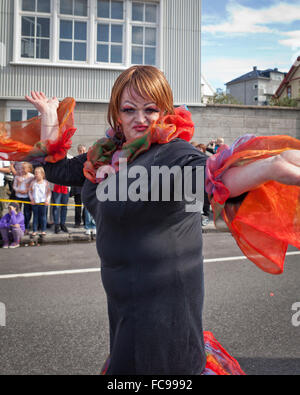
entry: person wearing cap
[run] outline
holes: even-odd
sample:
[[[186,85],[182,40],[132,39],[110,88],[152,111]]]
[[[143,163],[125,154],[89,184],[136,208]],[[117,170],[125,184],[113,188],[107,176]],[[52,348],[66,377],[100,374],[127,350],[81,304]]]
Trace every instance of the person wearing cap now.
[[[20,242],[24,234],[25,229],[24,220],[24,216],[21,211],[18,203],[11,202],[8,207],[8,213],[1,218],[0,223],[0,230],[3,241],[3,248],[16,248],[20,246]]]

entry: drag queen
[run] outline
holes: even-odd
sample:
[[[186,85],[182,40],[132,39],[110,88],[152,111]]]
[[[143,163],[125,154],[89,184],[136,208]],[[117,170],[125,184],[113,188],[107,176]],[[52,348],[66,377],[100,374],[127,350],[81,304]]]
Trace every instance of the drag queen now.
[[[133,66],[119,76],[113,87],[108,112],[108,120],[112,128],[84,154],[68,160],[66,155],[71,146],[71,138],[75,131],[73,120],[74,100],[69,98],[60,103],[56,98],[48,99],[43,93],[33,92],[27,98],[42,115],[25,123],[3,123],[0,128],[0,152],[6,152],[8,160],[22,160],[43,163],[47,179],[53,183],[74,186],[83,186],[82,194],[83,202],[95,219],[97,226],[97,248],[101,263],[101,275],[107,298],[110,332],[110,353],[101,373],[111,375],[130,375],[165,374],[169,375],[244,374],[237,361],[228,354],[209,332],[203,332],[202,315],[204,291],[201,220],[201,212],[186,212],[186,201],[178,201],[173,197],[167,202],[160,197],[155,201],[121,199],[121,178],[125,176],[119,169],[121,159],[127,161],[128,173],[137,166],[146,170],[149,177],[153,166],[183,169],[189,166],[194,170],[200,167],[206,167],[206,189],[210,197],[216,223],[221,220],[226,223],[244,254],[263,270],[275,274],[282,273],[288,243],[300,248],[299,228],[300,142],[288,136],[260,137],[249,135],[239,138],[231,148],[225,147],[209,159],[190,144],[195,129],[190,114],[185,107],[174,108],[172,91],[163,74],[156,68],[149,66]],[[116,200],[100,201],[97,197],[97,186],[112,179],[116,180]],[[127,191],[135,189],[134,179],[127,177]],[[106,177],[104,170],[108,165],[116,175]],[[151,196],[152,180],[148,180],[145,194]],[[197,180],[195,175],[191,181],[193,185]]]

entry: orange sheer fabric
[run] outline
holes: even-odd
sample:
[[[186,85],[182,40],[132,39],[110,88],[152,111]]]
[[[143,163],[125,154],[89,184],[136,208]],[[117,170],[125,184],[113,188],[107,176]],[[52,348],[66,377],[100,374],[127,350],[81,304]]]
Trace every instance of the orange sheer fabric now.
[[[71,147],[71,143],[70,139],[75,132],[74,125],[73,113],[75,106],[75,100],[72,98],[66,98],[60,103],[57,111],[59,123],[59,136],[57,141],[41,141],[41,116],[35,117],[27,121],[13,122],[0,122],[0,152],[6,153],[5,159],[13,161],[23,161],[36,158],[43,156],[46,161],[50,162],[54,162],[61,159],[66,155],[62,154]],[[63,147],[57,153],[57,144]]]
[[[286,150],[295,149],[300,150],[300,141],[288,136],[269,136],[267,137],[253,137],[244,143],[229,149],[228,153],[222,152],[210,158],[208,162],[208,192],[212,197],[211,201],[216,223],[218,216],[222,217],[242,251],[248,258],[264,271],[273,274],[282,274],[284,267],[285,256],[289,244],[300,249],[300,186],[290,186],[271,181],[248,193],[244,200],[238,204],[228,199],[229,192],[221,181],[221,176],[229,167],[246,165],[254,161],[276,155]]]

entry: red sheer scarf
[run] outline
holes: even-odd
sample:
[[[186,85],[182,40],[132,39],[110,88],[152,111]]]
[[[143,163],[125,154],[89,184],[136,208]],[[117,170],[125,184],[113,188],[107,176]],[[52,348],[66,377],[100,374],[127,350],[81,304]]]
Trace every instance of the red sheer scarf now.
[[[300,150],[300,141],[288,136],[278,136],[256,137],[252,135],[246,135],[239,139],[230,147],[209,158],[206,171],[206,189],[211,198],[211,203],[214,213],[216,224],[221,217],[225,222],[243,253],[262,270],[272,274],[279,274],[283,272],[286,253],[289,244],[300,249],[300,186],[290,186],[271,181],[264,184],[258,188],[249,192],[243,201],[228,200],[229,192],[222,182],[222,176],[226,170],[233,166],[243,166],[255,161],[277,155],[284,151],[293,149]]]

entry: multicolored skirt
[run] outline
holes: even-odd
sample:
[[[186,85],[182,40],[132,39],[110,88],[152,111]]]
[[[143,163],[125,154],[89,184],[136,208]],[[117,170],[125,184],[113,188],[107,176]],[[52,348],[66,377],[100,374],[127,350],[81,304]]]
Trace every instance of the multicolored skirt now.
[[[239,364],[236,359],[231,356],[221,345],[215,338],[211,332],[204,332],[204,336],[205,348],[207,360],[205,368],[201,375],[245,375]]]
[[[204,334],[205,349],[206,355],[207,360],[205,368],[201,375],[245,375],[239,364],[221,345],[215,338],[211,332],[206,331]],[[109,365],[110,359],[108,358],[105,363],[101,371],[101,375],[105,375],[107,371]]]

